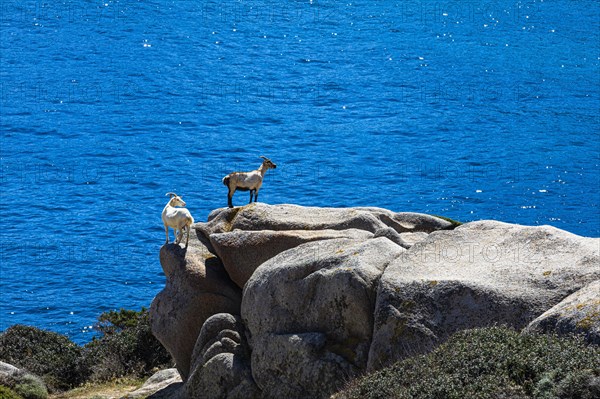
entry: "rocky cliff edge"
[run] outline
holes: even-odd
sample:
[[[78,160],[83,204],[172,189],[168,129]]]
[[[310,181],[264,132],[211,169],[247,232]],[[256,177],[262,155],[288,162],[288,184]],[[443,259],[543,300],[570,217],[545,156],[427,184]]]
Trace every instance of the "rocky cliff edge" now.
[[[530,227],[491,221],[472,222],[459,226],[442,218],[418,213],[395,213],[381,208],[321,208],[256,203],[244,207],[217,209],[210,214],[207,223],[195,223],[188,250],[172,244],[161,247],[160,261],[168,282],[152,302],[151,313],[153,333],[172,354],[184,382],[175,395],[181,398],[325,398],[359,374],[380,368],[407,357],[429,351],[459,330],[494,325],[507,325],[528,333],[538,331],[576,332],[584,334],[592,344],[600,342],[600,239],[579,236],[548,226]]]

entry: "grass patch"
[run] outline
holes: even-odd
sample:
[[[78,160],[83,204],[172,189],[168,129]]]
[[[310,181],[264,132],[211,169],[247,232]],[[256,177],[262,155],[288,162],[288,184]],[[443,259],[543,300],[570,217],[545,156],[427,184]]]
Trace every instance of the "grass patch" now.
[[[375,399],[394,398],[398,399],[461,398],[485,399],[510,398],[531,399],[568,398],[593,399],[600,397],[600,347],[586,345],[581,337],[559,337],[555,335],[524,335],[507,328],[494,327],[459,332],[431,353],[404,360],[391,366],[353,381],[341,392],[335,395],[335,399]]]
[[[6,386],[0,385],[0,399],[24,399],[20,396],[15,392]]]
[[[137,389],[144,383],[144,379],[130,378],[121,378],[113,381],[100,383],[87,383],[82,386],[69,391],[56,394],[50,396],[50,399],[87,399],[92,398],[99,399],[119,397],[123,397],[125,394]]]
[[[446,217],[438,215],[430,215],[449,222],[452,224],[451,230],[463,224],[462,222]]]

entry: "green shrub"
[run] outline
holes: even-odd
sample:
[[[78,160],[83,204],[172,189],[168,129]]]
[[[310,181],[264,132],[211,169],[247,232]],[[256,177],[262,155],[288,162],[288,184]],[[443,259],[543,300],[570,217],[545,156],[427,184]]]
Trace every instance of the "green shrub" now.
[[[79,365],[81,354],[81,348],[66,337],[59,334],[32,327],[20,325],[16,325],[7,329],[4,333],[0,334],[0,360],[27,370],[41,377],[51,390],[65,390],[78,385],[84,381],[86,377]]]
[[[450,231],[457,227],[463,224],[462,222],[443,216],[437,215],[430,215],[441,219],[442,219],[451,223]]]
[[[120,311],[113,311],[102,314],[99,318],[98,328],[103,334],[100,338],[96,338],[86,345],[84,349],[85,366],[91,371],[91,379],[95,381],[105,381],[124,376],[134,376],[141,377],[149,375],[153,369],[172,364],[170,355],[153,335],[151,331],[148,311],[144,309],[138,312],[121,309]]]
[[[30,374],[24,377],[13,389],[17,393],[25,399],[44,399],[48,398],[48,392],[43,382],[39,380],[35,377]]]
[[[120,309],[119,311],[112,310],[101,314],[98,318],[98,322],[95,327],[105,335],[113,334],[130,328],[134,328],[148,319],[148,312],[146,308],[142,308],[141,311],[137,311],[124,309]]]
[[[24,399],[16,393],[14,391],[7,387],[0,385],[0,399]]]
[[[66,390],[80,385],[87,380],[105,381],[124,376],[146,377],[153,369],[173,364],[169,354],[151,332],[148,310],[134,311],[121,309],[120,311],[112,311],[101,314],[98,320],[97,328],[101,333],[100,337],[94,339],[83,347],[77,345],[64,336],[37,328],[19,325],[12,326],[0,335],[0,360],[40,375],[51,391]],[[26,385],[19,389],[29,395],[35,395],[36,390]],[[15,383],[12,390],[17,391]]]
[[[431,353],[408,359],[351,382],[336,398],[396,398],[400,399],[451,398],[495,399],[500,398],[571,398],[590,399],[600,397],[600,348],[586,345],[581,337],[560,337],[553,335],[523,335],[506,328],[495,327],[459,332]]]
[[[12,389],[22,397],[25,399],[46,399],[48,396],[48,392],[44,383],[40,378],[36,376],[23,371],[19,371],[11,376],[12,381],[6,385]]]

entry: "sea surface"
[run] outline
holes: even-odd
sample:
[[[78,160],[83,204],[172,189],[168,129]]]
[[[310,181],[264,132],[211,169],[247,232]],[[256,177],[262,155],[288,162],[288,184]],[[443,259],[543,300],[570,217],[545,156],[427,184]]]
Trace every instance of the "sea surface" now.
[[[268,173],[259,196],[260,202],[342,207],[370,206],[443,215],[462,221],[493,219],[528,225],[551,225],[585,236],[600,237],[600,4],[597,0],[491,1],[239,1],[231,0],[209,1],[21,1],[1,0],[0,37],[1,64],[0,237],[1,254],[0,331],[18,322],[67,334],[79,344],[91,340],[97,315],[110,309],[147,307],[166,282],[157,257],[165,236],[160,216],[168,190],[180,193],[197,221],[204,221],[211,209],[226,206],[226,190],[220,179],[230,171],[257,169],[262,154],[271,158],[279,167]],[[236,205],[246,204],[248,193],[235,194]]]

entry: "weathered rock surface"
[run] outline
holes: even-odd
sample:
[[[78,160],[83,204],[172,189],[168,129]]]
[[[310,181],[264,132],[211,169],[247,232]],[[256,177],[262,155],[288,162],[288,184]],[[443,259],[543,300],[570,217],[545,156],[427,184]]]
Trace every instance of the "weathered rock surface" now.
[[[18,368],[10,364],[0,361],[0,377],[12,376],[13,375],[20,371],[19,370]]]
[[[236,230],[226,233],[216,233],[210,235],[210,241],[216,253],[222,261],[226,270],[233,281],[242,288],[260,264],[280,253],[304,243],[314,241],[337,238],[366,239],[374,237],[372,233],[362,230],[351,229],[347,230],[319,230],[315,231],[297,230],[276,231],[270,230],[252,231]]]
[[[154,298],[150,310],[151,324],[153,333],[175,359],[177,368],[184,380],[189,376],[191,356],[200,330],[206,319],[217,313],[229,313],[240,314],[241,291],[229,278],[220,260],[209,252],[192,234],[187,252],[179,245],[169,244],[162,247],[160,253],[160,262],[167,279],[165,288]]]
[[[259,266],[246,285],[242,305],[242,315],[244,323],[249,331],[249,340],[252,351],[252,370],[255,381],[267,397],[319,398],[331,393],[350,377],[365,369],[371,339],[377,283],[386,265],[405,251],[384,237],[365,240],[335,239],[306,243],[282,253]]]
[[[216,314],[208,319],[204,324],[200,333],[193,352],[191,374],[185,385],[184,390],[186,397],[192,398],[205,397],[210,398],[251,399],[260,397],[260,392],[253,379],[250,364],[250,353],[245,337],[245,329],[239,317],[229,314]]]
[[[229,232],[236,229],[245,230],[273,230],[277,231],[286,230],[341,230],[356,229],[363,230],[373,233],[391,228],[397,233],[412,232],[429,232],[453,228],[452,223],[437,217],[416,213],[396,213],[380,208],[331,208],[305,207],[287,204],[277,205],[270,205],[259,203],[254,203],[243,207],[231,208],[220,208],[210,213],[207,223],[197,223],[193,225],[205,238],[204,242],[212,250],[210,243],[206,243],[211,234]]]
[[[165,288],[154,300],[151,309],[153,331],[174,357],[184,381],[179,390],[172,392],[172,398],[319,398],[327,396],[356,375],[429,350],[459,330],[501,324],[533,331],[585,332],[592,343],[598,343],[600,296],[600,239],[580,237],[552,227],[528,227],[491,221],[472,222],[457,228],[442,218],[412,213],[395,213],[381,208],[316,208],[258,203],[238,208],[214,210],[206,223],[194,224],[198,237],[192,237],[188,251],[170,244],[161,248],[161,264],[168,280]]]
[[[178,396],[177,389],[180,388],[182,380],[180,375],[177,369],[173,368],[159,371],[152,376],[138,389],[124,396],[124,399],[153,398],[153,399],[164,398],[173,399]]]
[[[587,340],[592,344],[600,345],[600,280],[596,280],[568,297],[538,317],[526,327],[526,332],[555,332],[559,334],[579,333],[584,334]]]
[[[600,277],[599,239],[584,238],[549,226],[528,227],[491,221],[469,223],[449,232],[434,232],[424,241],[416,244],[386,268],[379,286],[375,315],[374,334],[369,356],[369,369],[375,369],[411,355],[429,350],[458,330],[503,323],[518,328],[523,328],[536,317],[559,302],[568,295]]]
[[[405,233],[400,233],[400,238],[407,244],[411,247],[415,244],[419,242],[423,241],[428,237],[428,233],[422,232],[407,232]]]

